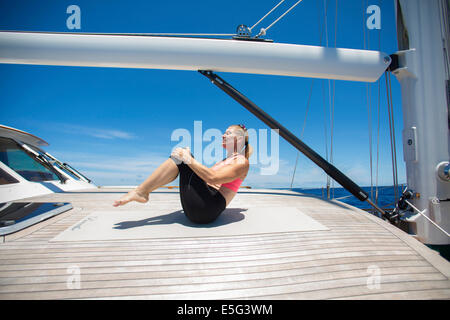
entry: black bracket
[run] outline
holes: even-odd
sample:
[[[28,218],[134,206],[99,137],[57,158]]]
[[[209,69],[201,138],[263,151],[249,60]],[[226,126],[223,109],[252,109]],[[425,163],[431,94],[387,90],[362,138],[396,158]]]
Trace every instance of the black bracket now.
[[[399,58],[398,54],[394,54],[396,53],[390,55],[391,61],[391,62],[388,68],[387,69],[388,71],[393,72],[399,68]]]
[[[249,99],[216,74],[209,70],[199,70],[200,73],[209,79],[214,84],[258,118],[272,129],[277,130],[278,134],[322,169],[332,178],[361,201],[367,201],[384,216],[387,213],[369,200],[368,194],[348,177],[313,150],[297,137],[255,104]]]

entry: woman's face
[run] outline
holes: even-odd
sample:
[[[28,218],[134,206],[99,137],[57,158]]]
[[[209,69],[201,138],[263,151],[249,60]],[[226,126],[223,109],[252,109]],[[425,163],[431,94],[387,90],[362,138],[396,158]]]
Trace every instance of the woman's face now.
[[[222,136],[222,144],[223,148],[228,149],[234,149],[234,147],[235,139],[239,148],[239,143],[241,142],[242,138],[237,129],[233,128],[234,127],[229,127]]]

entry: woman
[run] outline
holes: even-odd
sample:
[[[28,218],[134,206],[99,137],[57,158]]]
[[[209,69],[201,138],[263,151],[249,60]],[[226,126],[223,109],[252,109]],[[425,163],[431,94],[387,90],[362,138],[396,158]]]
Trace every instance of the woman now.
[[[248,132],[244,125],[231,125],[222,137],[222,146],[226,149],[227,157],[210,168],[206,167],[195,160],[190,152],[189,148],[175,148],[169,159],[164,162],[138,187],[114,202],[114,206],[120,206],[132,201],[144,203],[149,200],[149,194],[154,190],[173,181],[180,173],[180,199],[184,212],[189,219],[196,223],[209,223],[215,220],[232,200],[236,194],[239,187],[247,175],[249,168],[249,163],[248,159],[252,152],[252,148],[248,143]]]

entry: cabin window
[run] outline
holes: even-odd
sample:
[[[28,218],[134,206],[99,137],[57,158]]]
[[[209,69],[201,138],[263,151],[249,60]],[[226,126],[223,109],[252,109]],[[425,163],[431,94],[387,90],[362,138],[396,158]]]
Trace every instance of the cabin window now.
[[[13,140],[8,138],[0,137],[0,161],[15,171],[29,181],[37,182],[45,181],[60,180],[57,176],[28,154]]]
[[[0,168],[0,185],[12,184],[13,183],[17,183],[20,182],[5,171],[4,170]]]
[[[80,180],[81,179],[62,165],[52,159],[46,155],[45,154],[42,150],[33,146],[27,144],[27,146],[31,148],[38,153],[44,157],[55,167],[56,167],[62,171],[67,175],[76,180]]]
[[[76,180],[80,180],[80,178],[68,170],[63,166],[58,164],[58,163],[51,159],[47,157],[46,157],[48,161],[65,173],[67,175]]]

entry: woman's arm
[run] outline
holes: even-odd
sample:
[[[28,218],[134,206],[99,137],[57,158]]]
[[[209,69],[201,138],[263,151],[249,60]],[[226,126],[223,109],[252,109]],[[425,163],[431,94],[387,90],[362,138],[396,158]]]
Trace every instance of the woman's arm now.
[[[243,175],[247,173],[249,166],[248,160],[242,161],[237,160],[237,159],[230,164],[221,168],[217,170],[213,170],[203,165],[197,161],[192,157],[189,149],[178,148],[174,150],[173,155],[174,155],[189,166],[201,179],[210,184],[221,184],[225,183],[230,182]]]
[[[217,170],[213,170],[201,164],[197,161],[191,157],[192,160],[186,164],[203,180],[208,183],[213,184],[221,184],[225,183],[230,182],[243,175],[247,173],[249,166],[248,161],[235,161],[232,163]]]

